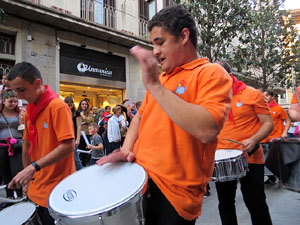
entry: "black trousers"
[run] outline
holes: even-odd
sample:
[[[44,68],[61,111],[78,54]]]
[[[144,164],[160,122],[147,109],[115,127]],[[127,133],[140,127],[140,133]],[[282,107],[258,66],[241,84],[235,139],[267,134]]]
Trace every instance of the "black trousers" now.
[[[55,221],[54,221],[53,217],[51,217],[47,208],[40,206],[37,207],[37,212],[43,225],[55,225]]]
[[[8,184],[12,179],[19,172],[23,169],[22,158],[22,149],[15,149],[14,152],[13,156],[8,156],[8,147],[1,147],[0,150],[0,175],[4,184]],[[8,189],[6,188],[7,197],[13,197],[14,195],[14,190],[12,189]],[[22,197],[23,195],[22,189],[15,189],[16,192],[18,197]]]
[[[266,202],[266,198],[264,190],[264,165],[254,164],[249,164],[249,170],[246,176],[240,179],[241,189],[244,201],[250,213],[252,222],[253,225],[271,225],[272,223],[268,207]],[[216,182],[216,186],[219,202],[219,211],[221,219],[223,225],[237,225],[237,219],[235,205],[235,200],[237,185],[237,181],[229,181],[227,182]]]
[[[190,221],[186,220],[180,216],[178,214],[174,208],[167,199],[162,193],[153,181],[152,179],[149,179],[148,186],[149,197],[147,197],[146,202],[146,211],[145,213],[146,221],[145,225],[194,225],[196,221],[197,220]]]

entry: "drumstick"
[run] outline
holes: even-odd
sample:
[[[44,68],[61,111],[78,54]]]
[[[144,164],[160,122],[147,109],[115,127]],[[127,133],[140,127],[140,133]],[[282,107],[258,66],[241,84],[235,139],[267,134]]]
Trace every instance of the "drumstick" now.
[[[231,139],[228,139],[224,138],[224,140],[231,142],[236,144],[243,145],[242,143]]]
[[[248,155],[249,157],[259,149],[260,145],[261,144],[257,143],[256,144],[251,152],[248,152]],[[242,145],[244,145],[240,142],[229,139],[224,138],[224,140],[237,144]]]

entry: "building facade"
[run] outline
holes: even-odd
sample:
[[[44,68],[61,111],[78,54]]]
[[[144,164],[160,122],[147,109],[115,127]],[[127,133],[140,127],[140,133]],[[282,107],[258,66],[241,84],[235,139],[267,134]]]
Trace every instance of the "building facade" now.
[[[15,63],[26,61],[32,63],[40,69],[44,83],[50,85],[62,98],[73,96],[76,107],[82,98],[88,98],[91,106],[104,107],[108,105],[113,106],[126,98],[130,98],[136,101],[142,100],[145,94],[145,90],[142,83],[140,67],[136,59],[128,52],[134,45],[139,45],[145,48],[152,49],[147,30],[147,24],[154,14],[164,7],[175,3],[169,0],[47,0],[0,0],[0,6],[7,15],[4,20],[0,21],[0,75],[7,73]]]

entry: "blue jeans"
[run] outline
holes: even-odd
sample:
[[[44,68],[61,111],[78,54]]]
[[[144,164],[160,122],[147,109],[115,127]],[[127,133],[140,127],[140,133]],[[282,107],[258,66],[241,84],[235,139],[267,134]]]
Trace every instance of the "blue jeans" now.
[[[100,160],[98,159],[93,159],[91,156],[90,161],[89,165],[91,165],[89,166],[96,164],[96,161]]]
[[[82,165],[80,160],[79,155],[77,151],[77,147],[75,147],[74,156],[75,166],[77,171],[81,169],[82,167]]]

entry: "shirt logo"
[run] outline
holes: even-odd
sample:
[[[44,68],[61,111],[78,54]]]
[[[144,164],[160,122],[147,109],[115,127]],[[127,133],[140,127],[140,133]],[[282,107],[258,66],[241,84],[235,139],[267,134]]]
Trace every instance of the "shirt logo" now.
[[[183,95],[186,90],[186,83],[183,79],[178,85],[175,92],[178,94]]]
[[[44,128],[48,128],[48,123],[46,121],[44,124]]]
[[[276,114],[276,112],[273,112],[273,114]]]
[[[238,107],[240,107],[244,104],[241,102],[237,102],[236,105]]]

